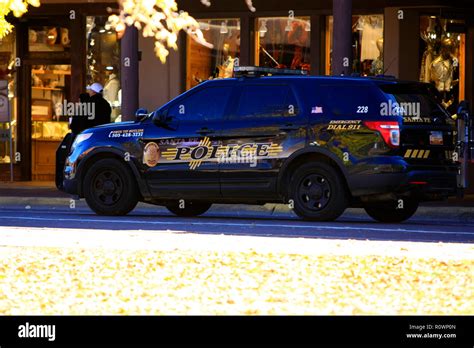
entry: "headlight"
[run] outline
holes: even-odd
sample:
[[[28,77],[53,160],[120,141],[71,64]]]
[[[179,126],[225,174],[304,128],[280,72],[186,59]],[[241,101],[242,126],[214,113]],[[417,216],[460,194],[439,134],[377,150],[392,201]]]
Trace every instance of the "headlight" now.
[[[84,141],[90,138],[93,134],[94,133],[85,133],[83,134],[79,134],[75,139],[73,143],[71,148],[71,152],[73,152],[76,146],[83,142]]]

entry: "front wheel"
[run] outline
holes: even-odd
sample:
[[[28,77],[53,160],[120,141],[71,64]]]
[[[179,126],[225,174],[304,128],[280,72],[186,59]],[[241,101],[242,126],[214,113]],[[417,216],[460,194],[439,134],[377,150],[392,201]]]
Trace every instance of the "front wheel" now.
[[[138,191],[135,179],[130,169],[116,159],[102,159],[93,164],[87,171],[84,180],[84,196],[89,207],[98,215],[117,216],[125,215],[135,208],[139,200]]]
[[[418,200],[410,199],[400,199],[397,201],[393,201],[377,203],[372,205],[366,206],[365,209],[368,215],[377,221],[385,223],[398,223],[407,220],[415,214],[418,208],[419,204]]]
[[[166,205],[166,208],[172,213],[178,216],[183,217],[193,217],[201,215],[208,211],[212,205],[212,203],[203,202],[187,201],[182,201],[178,202],[174,202]]]
[[[292,201],[294,210],[296,214],[304,219],[314,221],[332,221],[337,219],[344,211],[348,204],[348,195],[343,178],[335,168],[328,164],[319,162],[305,164],[297,168],[292,176],[290,183],[289,197]]]

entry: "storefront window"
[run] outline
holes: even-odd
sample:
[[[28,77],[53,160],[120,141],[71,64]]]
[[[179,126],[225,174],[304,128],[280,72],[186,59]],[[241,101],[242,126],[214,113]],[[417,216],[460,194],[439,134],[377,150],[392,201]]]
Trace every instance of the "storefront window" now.
[[[13,154],[16,153],[17,127],[17,119],[16,108],[17,100],[15,87],[16,87],[15,59],[16,55],[15,50],[15,32],[13,32],[0,40],[0,165],[16,161]],[[10,136],[12,141],[12,152],[10,149]]]
[[[420,68],[420,81],[430,83],[434,85],[439,93],[443,106],[449,110],[453,114],[458,102],[464,98],[465,54],[465,34],[454,32],[454,28],[463,26],[463,21],[459,21],[443,19],[436,16],[420,16],[420,46],[422,54]]]
[[[257,20],[256,51],[256,65],[260,66],[282,68],[299,69],[310,70],[310,34],[311,30],[309,17],[273,17],[269,18],[260,18]]]
[[[112,121],[117,122],[121,120],[121,94],[120,71],[120,44],[116,32],[111,30],[106,26],[107,18],[106,16],[97,17],[87,16],[87,77],[86,81],[89,86],[96,81],[104,86],[103,96],[110,104],[112,108]]]
[[[65,65],[33,65],[31,72],[31,109],[32,131],[32,180],[52,180],[54,176],[55,156],[56,150],[60,142],[68,132],[68,118],[65,114],[64,102],[71,100],[70,92],[71,78],[71,65],[63,64]]]
[[[71,41],[69,35],[69,30],[63,27],[41,26],[36,27],[29,27],[29,50],[32,52],[41,52],[64,51],[70,51]]]
[[[240,19],[200,19],[199,24],[206,40],[213,45],[212,49],[199,44],[189,37],[187,40],[187,70],[186,85],[187,89],[191,88],[203,81],[214,78],[227,78],[232,77],[235,59],[240,57]]]
[[[384,73],[383,54],[383,15],[362,15],[360,16],[352,16],[352,35],[353,61],[352,72],[361,74],[362,76],[379,75]],[[326,75],[332,74],[331,63],[332,42],[333,38],[333,17],[329,16],[327,20],[326,47]]]

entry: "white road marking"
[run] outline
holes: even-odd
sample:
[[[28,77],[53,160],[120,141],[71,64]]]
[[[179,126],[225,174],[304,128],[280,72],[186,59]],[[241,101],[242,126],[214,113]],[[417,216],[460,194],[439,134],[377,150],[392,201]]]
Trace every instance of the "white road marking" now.
[[[425,234],[443,234],[452,235],[456,234],[461,235],[474,235],[474,232],[442,231],[437,231],[396,228],[383,228],[342,226],[320,225],[295,225],[285,224],[253,223],[236,223],[214,222],[188,222],[172,221],[168,222],[160,221],[148,221],[124,219],[98,219],[54,218],[30,217],[5,216],[0,216],[0,220],[5,219],[37,221],[74,222],[84,222],[113,223],[141,224],[150,225],[168,225],[197,226],[212,226],[247,227],[251,228],[256,227],[273,227],[297,229],[335,230],[344,230],[392,232],[414,233]]]

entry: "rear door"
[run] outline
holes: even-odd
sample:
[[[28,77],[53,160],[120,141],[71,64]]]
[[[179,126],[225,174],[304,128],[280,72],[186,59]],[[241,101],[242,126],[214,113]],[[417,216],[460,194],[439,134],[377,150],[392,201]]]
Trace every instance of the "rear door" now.
[[[387,111],[394,113],[398,113],[402,117],[403,121],[401,129],[400,146],[401,154],[409,163],[428,164],[447,164],[451,162],[452,158],[452,152],[454,148],[454,124],[449,115],[441,105],[436,101],[436,92],[432,90],[430,86],[419,83],[397,83],[395,84],[380,85],[381,89],[387,97],[388,101],[388,106]]]
[[[267,199],[276,197],[278,173],[284,160],[297,150],[305,146],[307,138],[307,118],[303,112],[303,108],[291,83],[280,80],[268,78],[254,81],[251,79],[240,82],[238,86],[238,94],[221,135],[224,150],[220,153],[219,168],[222,194],[224,198],[236,198]]]

